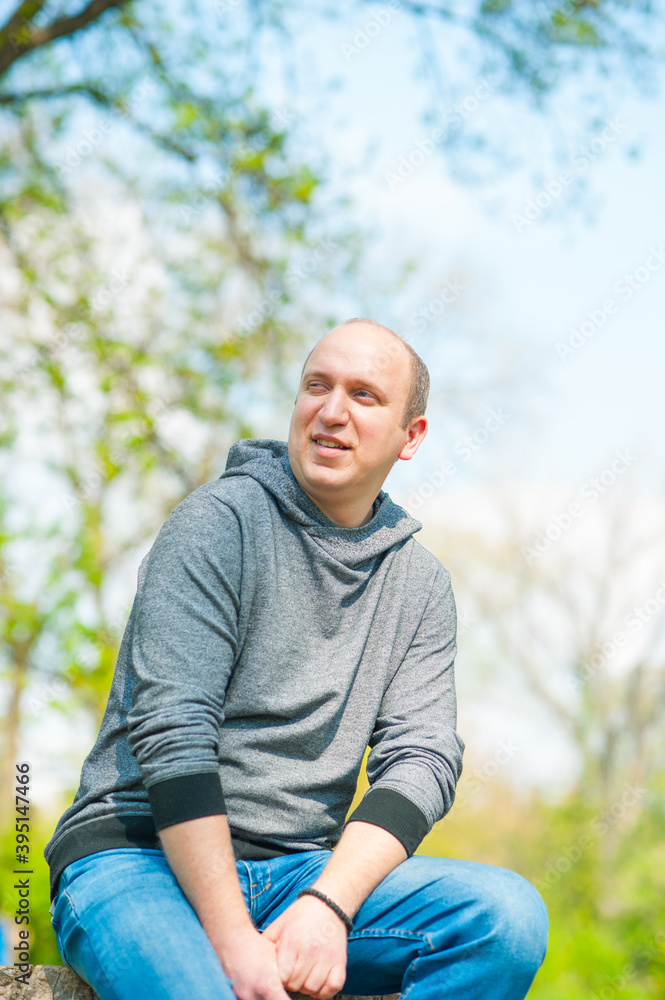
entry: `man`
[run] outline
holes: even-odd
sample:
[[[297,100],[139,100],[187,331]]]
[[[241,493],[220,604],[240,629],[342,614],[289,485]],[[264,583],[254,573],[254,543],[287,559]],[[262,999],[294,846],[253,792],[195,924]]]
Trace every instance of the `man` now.
[[[139,571],[138,586],[98,740],[84,764],[80,788],[45,851],[52,871],[53,920],[62,956],[103,998],[286,1000],[288,988],[325,1000],[338,993],[401,992],[412,1000],[500,1000],[523,999],[545,954],[547,926],[544,904],[532,886],[515,873],[486,865],[413,855],[431,826],[451,808],[464,745],[455,731],[455,614],[449,574],[412,536],[421,527],[380,489],[395,460],[411,460],[426,434],[427,369],[414,351],[391,331],[368,320],[352,320],[324,335],[305,362],[286,444],[275,441],[239,441],[231,450],[224,475],[193,492],[171,513]],[[369,790],[345,824],[366,746]]]

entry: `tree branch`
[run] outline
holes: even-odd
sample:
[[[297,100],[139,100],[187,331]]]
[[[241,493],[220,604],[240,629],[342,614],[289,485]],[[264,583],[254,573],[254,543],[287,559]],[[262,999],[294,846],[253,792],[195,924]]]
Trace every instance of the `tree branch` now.
[[[89,84],[73,84],[69,85],[46,88],[22,92],[12,92],[0,93],[0,105],[9,105],[25,103],[35,100],[42,100],[55,99],[66,96],[80,94],[91,97],[100,104],[107,105],[114,102],[106,94]]]
[[[8,38],[15,35],[22,25],[25,25],[31,21],[40,10],[44,7],[46,0],[27,0],[18,6],[8,19],[0,30],[0,48]]]
[[[112,97],[91,84],[72,84],[72,85],[41,89],[27,92],[22,94],[16,92],[0,94],[0,106],[18,104],[33,100],[44,100],[55,99],[71,95],[78,95],[90,98],[102,106],[121,112],[132,124],[136,130],[147,136],[157,145],[169,152],[175,153],[189,162],[195,162],[196,155],[180,143],[168,136],[155,132],[148,126],[131,115],[122,100]]]
[[[30,29],[30,20],[44,4],[32,1],[23,4],[16,10],[0,33],[0,78],[15,61],[28,52],[45,45],[59,38],[70,36],[96,20],[109,9],[118,8],[127,4],[130,0],[92,0],[82,11],[75,15],[61,18],[48,25],[34,29]],[[20,29],[21,22],[26,27]]]

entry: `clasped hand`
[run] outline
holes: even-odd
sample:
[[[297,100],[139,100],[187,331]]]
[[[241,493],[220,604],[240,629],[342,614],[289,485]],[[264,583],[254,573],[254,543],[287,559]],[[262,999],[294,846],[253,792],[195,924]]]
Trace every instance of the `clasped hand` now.
[[[275,943],[278,972],[285,989],[301,992],[321,1000],[329,1000],[342,990],[346,977],[347,949],[347,932],[344,923],[326,903],[314,896],[303,896],[295,901],[262,931],[262,936]]]

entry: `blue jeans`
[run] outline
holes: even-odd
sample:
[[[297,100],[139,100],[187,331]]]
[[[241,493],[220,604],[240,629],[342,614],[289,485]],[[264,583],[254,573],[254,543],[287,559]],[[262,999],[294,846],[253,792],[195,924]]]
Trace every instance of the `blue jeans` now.
[[[545,956],[548,924],[545,905],[533,886],[513,871],[484,864],[414,854],[395,868],[368,897],[357,912],[348,941],[347,978],[342,992],[354,995],[400,993],[411,1000],[522,1000]],[[70,864],[62,874],[52,920],[63,961],[96,990],[101,1000],[234,1000],[233,989],[201,925],[173,875],[162,849],[125,848],[100,852]],[[298,889],[313,884],[332,855],[329,850],[314,850],[261,861],[236,861],[237,870],[247,909],[254,924],[260,932],[297,898]]]

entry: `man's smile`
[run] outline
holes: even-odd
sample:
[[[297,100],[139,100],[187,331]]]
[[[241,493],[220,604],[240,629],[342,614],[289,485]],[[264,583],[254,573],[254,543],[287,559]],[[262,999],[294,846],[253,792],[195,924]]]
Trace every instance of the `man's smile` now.
[[[350,450],[349,446],[333,437],[328,437],[320,435],[315,435],[313,439],[317,453],[325,456],[339,453],[341,451]]]

